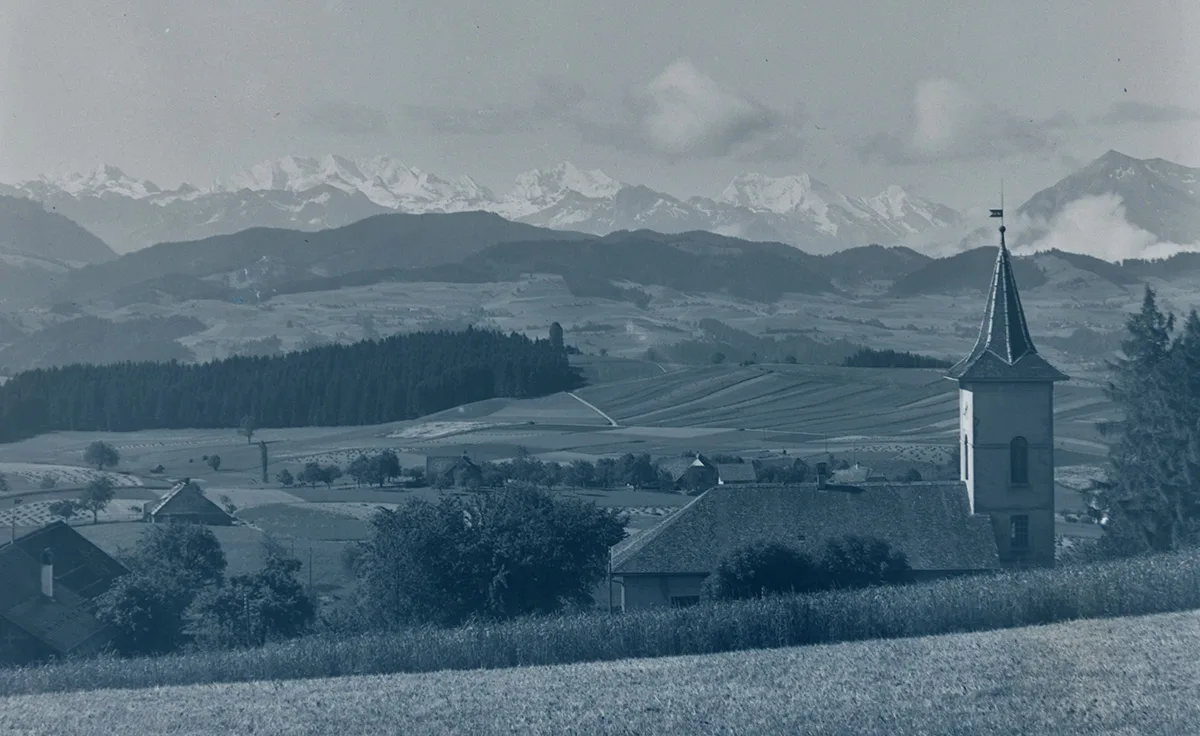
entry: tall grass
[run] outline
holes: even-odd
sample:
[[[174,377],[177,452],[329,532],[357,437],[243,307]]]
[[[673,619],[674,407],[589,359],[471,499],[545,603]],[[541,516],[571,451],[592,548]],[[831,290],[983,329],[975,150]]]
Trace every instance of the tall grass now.
[[[0,695],[108,688],[140,688],[157,686],[507,667],[711,653],[870,639],[945,634],[1051,623],[1075,619],[1152,614],[1200,608],[1200,551],[1193,550],[1152,557],[1058,568],[951,579],[903,587],[890,587],[627,613],[623,615],[590,614],[523,620],[453,629],[420,629],[346,637],[316,636],[251,650],[213,652],[130,660],[99,658],[0,671]]]

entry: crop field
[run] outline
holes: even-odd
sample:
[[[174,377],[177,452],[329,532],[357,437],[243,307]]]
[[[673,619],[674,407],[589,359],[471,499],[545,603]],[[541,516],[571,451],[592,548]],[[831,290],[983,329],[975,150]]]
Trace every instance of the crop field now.
[[[0,462],[0,472],[7,477],[14,490],[25,488],[42,488],[44,483],[52,483],[52,487],[83,487],[99,477],[105,477],[116,487],[135,487],[143,485],[142,480],[135,476],[112,472],[102,472],[94,469],[72,465],[33,463],[26,462]]]
[[[944,734],[1037,733],[1073,734],[1196,733],[1200,728],[1200,616],[1191,612],[975,633],[709,655],[509,669],[188,686],[11,696],[0,706],[0,730],[77,735],[243,732],[305,734],[391,732],[397,723],[422,734],[577,733],[698,734],[768,733]],[[1121,646],[1101,647],[1096,643],[1115,641]]]

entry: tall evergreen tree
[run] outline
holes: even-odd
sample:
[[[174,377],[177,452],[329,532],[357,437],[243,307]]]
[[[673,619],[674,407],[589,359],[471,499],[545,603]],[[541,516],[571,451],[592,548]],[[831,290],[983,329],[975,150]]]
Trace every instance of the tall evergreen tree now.
[[[1200,320],[1192,311],[1180,335],[1174,336],[1175,316],[1160,310],[1154,291],[1147,286],[1141,310],[1127,320],[1128,338],[1121,343],[1123,356],[1110,364],[1113,375],[1106,392],[1120,410],[1122,420],[1102,427],[1114,440],[1110,448],[1109,476],[1096,497],[1107,529],[1102,543],[1109,553],[1118,555],[1170,550],[1197,542],[1200,529]]]

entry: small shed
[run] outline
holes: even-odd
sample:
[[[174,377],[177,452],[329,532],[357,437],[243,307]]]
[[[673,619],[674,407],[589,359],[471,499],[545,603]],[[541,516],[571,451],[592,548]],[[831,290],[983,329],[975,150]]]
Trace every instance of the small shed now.
[[[233,525],[233,517],[215,503],[206,497],[197,484],[189,479],[185,479],[177,484],[158,500],[145,503],[143,510],[143,520],[150,523],[176,522],[193,523],[215,526]]]

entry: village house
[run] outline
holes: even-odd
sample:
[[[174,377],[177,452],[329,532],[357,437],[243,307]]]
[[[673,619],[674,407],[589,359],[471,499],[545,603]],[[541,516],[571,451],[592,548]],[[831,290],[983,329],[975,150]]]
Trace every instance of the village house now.
[[[715,485],[657,526],[614,546],[610,566],[616,606],[622,610],[669,605],[686,605],[698,601],[703,580],[728,552],[756,540],[778,540],[815,553],[829,540],[852,535],[878,538],[905,554],[918,579],[987,571],[1007,567],[1054,566],[1053,385],[1068,378],[1035,351],[1019,297],[1001,226],[1001,241],[980,333],[972,352],[944,375],[958,384],[961,457],[959,480],[903,483],[842,473],[856,482],[835,482],[821,472],[815,483],[788,485]]]
[[[688,491],[703,490],[713,486],[735,483],[753,483],[757,480],[754,465],[746,463],[716,463],[698,451],[684,457],[660,459],[656,464],[659,470],[667,475],[671,481],[673,490],[680,491]]]
[[[215,526],[225,526],[232,525],[234,521],[233,517],[206,496],[197,484],[189,479],[185,479],[176,484],[165,494],[157,500],[148,502],[143,506],[143,520],[150,523],[194,523]]]
[[[483,478],[482,470],[464,451],[461,455],[445,456],[426,456],[425,478],[428,484],[435,487],[468,487],[481,485]]]
[[[114,632],[93,615],[94,600],[107,591],[117,578],[128,572],[123,566],[61,520],[28,533],[0,546],[0,665],[20,665],[54,656],[87,655],[102,651],[112,640]]]

